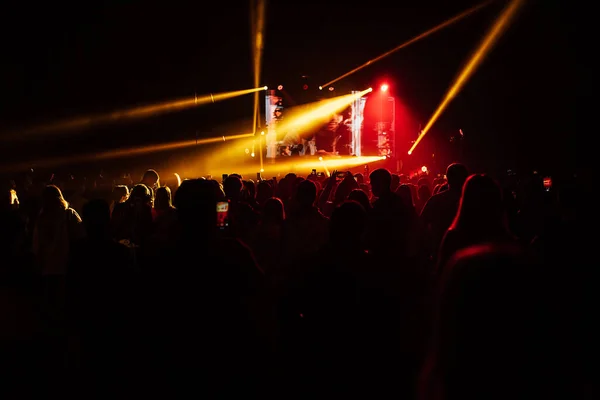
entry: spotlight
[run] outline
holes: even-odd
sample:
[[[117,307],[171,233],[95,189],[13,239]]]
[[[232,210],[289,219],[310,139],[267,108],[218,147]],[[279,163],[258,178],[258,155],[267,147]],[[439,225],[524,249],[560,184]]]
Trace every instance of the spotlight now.
[[[329,89],[329,91],[334,91],[334,87],[330,86]]]
[[[323,157],[319,157],[319,161],[323,161]]]
[[[308,85],[306,84],[303,85],[303,90],[308,90]]]
[[[411,155],[412,153],[412,151],[408,151],[408,155]]]
[[[319,90],[322,90],[324,88],[321,86],[319,86]]]
[[[283,85],[280,85],[276,88],[280,91],[284,90],[283,89]]]
[[[268,86],[264,86],[264,90],[268,90]]]
[[[264,170],[262,167],[260,170],[261,173],[265,171]]]
[[[265,133],[264,131],[263,131],[261,131],[261,135],[263,135],[264,137]]]
[[[389,88],[387,84],[383,84],[381,87],[381,91],[384,92],[386,92],[388,89]]]
[[[251,153],[250,152],[250,151],[247,147],[245,150],[246,155],[247,154]]]
[[[371,86],[368,90],[368,92],[372,92],[373,90],[373,89]]]
[[[425,173],[427,172],[427,168],[426,166],[422,166],[421,169],[422,172]]]
[[[255,153],[253,151],[250,155],[251,157],[255,157]]]

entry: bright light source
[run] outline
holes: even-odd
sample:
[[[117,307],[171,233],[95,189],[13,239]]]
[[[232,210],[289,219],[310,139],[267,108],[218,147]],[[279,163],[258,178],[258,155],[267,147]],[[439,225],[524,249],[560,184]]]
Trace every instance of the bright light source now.
[[[261,135],[265,135],[265,132],[263,131],[261,131]]]
[[[321,86],[319,86],[319,90],[322,90],[324,88]]]
[[[247,154],[251,153],[250,152],[250,151],[247,147],[245,150],[246,155]]]
[[[372,92],[373,90],[373,89],[371,86],[368,90],[368,92]]]
[[[323,161],[323,157],[319,157],[319,161]]]
[[[250,153],[251,157],[255,157],[255,153],[251,153],[251,155]]]
[[[389,88],[387,84],[383,84],[381,87],[381,91],[384,92],[386,92],[388,89]]]
[[[307,90],[308,89],[308,85],[306,84],[303,85],[303,90]]]
[[[411,155],[412,153],[412,151],[408,151],[408,155]]]
[[[262,168],[261,167],[260,172],[264,172],[264,169]]]
[[[426,166],[422,166],[421,169],[422,172],[425,173],[427,172],[427,168]]]
[[[268,90],[268,86],[264,86],[264,90]]]
[[[279,85],[277,89],[280,91],[284,90],[283,89],[283,85]]]
[[[329,89],[329,91],[334,91],[334,87],[330,86]]]

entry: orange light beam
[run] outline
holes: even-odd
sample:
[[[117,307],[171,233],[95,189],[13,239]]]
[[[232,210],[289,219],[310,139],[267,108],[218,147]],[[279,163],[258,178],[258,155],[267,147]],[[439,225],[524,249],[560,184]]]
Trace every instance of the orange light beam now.
[[[390,50],[374,58],[346,73],[322,85],[321,88],[324,88],[353,74],[400,50],[445,28],[471,15],[495,1],[496,0],[488,0],[465,11],[426,31]]]
[[[65,131],[86,128],[99,124],[119,121],[124,119],[141,118],[164,113],[182,110],[196,106],[226,100],[235,97],[266,90],[266,87],[258,87],[256,88],[199,96],[156,104],[132,108],[128,109],[100,115],[82,117],[36,127],[10,135],[0,136],[6,140],[22,139],[32,135],[52,132],[57,131]]]
[[[427,123],[408,153],[410,155],[446,108],[451,101],[460,91],[464,85],[472,75],[509,24],[522,4],[524,0],[512,0],[497,19],[467,63],[457,77],[440,104]]]
[[[45,159],[33,162],[22,163],[18,165],[7,166],[0,169],[0,171],[21,170],[31,168],[32,165],[40,165],[46,167],[50,167],[72,163],[77,163],[135,156],[146,154],[195,146],[198,144],[206,144],[252,137],[252,133],[241,134],[229,136],[222,136],[198,140],[189,140],[171,143],[167,143],[137,147],[125,149],[119,149],[111,150],[99,153],[78,155],[73,157],[60,157]]]

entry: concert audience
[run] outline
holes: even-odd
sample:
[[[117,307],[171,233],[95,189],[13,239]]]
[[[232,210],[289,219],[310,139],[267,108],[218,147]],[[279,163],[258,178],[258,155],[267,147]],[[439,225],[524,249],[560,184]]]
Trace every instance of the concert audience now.
[[[110,188],[109,178],[60,180],[26,174],[18,181],[3,185],[0,208],[0,392],[4,398],[28,398],[44,396],[123,398],[139,397],[276,398],[396,398],[430,400],[479,399],[593,398],[597,393],[589,354],[596,339],[589,329],[595,312],[587,304],[593,285],[576,212],[583,193],[577,180],[555,180],[552,190],[545,188],[537,174],[512,183],[508,191],[489,175],[469,174],[466,165],[454,163],[446,168],[447,181],[424,174],[412,178],[379,168],[369,173],[311,174],[305,178],[290,173],[281,180],[251,179],[232,173],[222,182],[209,178],[184,179],[179,186],[164,185],[155,169],[148,169],[138,185],[125,185],[118,177]],[[228,202],[227,226],[217,226],[217,202]]]

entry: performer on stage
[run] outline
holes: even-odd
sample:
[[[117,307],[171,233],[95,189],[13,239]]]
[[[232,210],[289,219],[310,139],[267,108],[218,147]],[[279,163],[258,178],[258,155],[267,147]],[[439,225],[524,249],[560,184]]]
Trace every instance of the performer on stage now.
[[[316,147],[318,152],[334,153],[334,145],[336,137],[336,132],[342,120],[342,115],[334,114],[330,119],[327,124],[318,131],[315,136],[315,141]]]
[[[350,107],[342,112],[342,117],[343,119],[338,128],[336,132],[336,139],[334,143],[334,151],[341,155],[349,155],[352,153],[351,148],[352,126],[352,111],[351,107]]]

